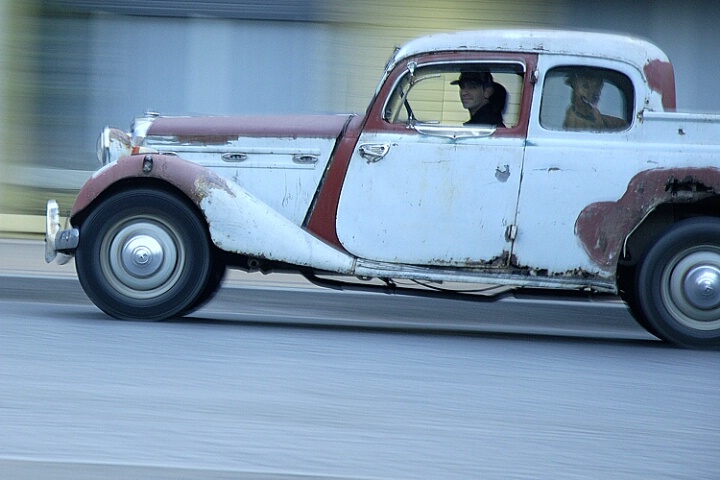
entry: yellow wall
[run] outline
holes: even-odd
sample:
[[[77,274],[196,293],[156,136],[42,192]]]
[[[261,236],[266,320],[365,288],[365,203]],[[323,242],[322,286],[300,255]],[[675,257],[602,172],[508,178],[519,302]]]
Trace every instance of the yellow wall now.
[[[7,173],[7,163],[23,163],[30,159],[25,158],[22,146],[31,139],[32,133],[28,127],[30,123],[33,94],[31,67],[34,57],[33,43],[36,37],[33,33],[36,22],[32,0],[0,0],[0,169],[0,173]],[[0,185],[7,179],[6,175],[0,175]]]
[[[7,77],[8,67],[8,42],[9,17],[8,0],[0,0],[0,145],[7,145],[7,139],[6,128],[8,114],[7,109],[8,95],[7,91],[8,83]],[[0,153],[0,179],[6,177],[2,153]],[[4,151],[0,148],[0,152]]]
[[[96,52],[100,48],[90,36],[78,38],[77,43],[63,40],[62,35],[72,36],[76,30],[63,30],[67,23],[82,33],[95,32],[97,17],[114,17],[110,15],[86,16],[71,10],[66,11],[41,8],[47,0],[0,0],[0,154],[0,213],[36,212],[40,210],[37,191],[27,187],[50,189],[46,180],[59,178],[58,170],[69,164],[68,153],[92,160],[96,131],[93,122],[82,109],[52,113],[56,105],[43,109],[43,102],[71,91],[76,97],[62,97],[61,106],[72,105],[74,99],[93,101],[89,90],[85,98],[78,89],[91,87],[72,84],[72,73],[88,73],[76,67],[88,52]],[[384,66],[396,47],[411,39],[434,32],[520,26],[548,26],[557,20],[567,0],[356,0],[322,2],[324,10],[318,15],[318,23],[307,25],[309,31],[317,31],[327,44],[323,43],[318,54],[322,61],[307,64],[305,68],[318,69],[317,76],[327,87],[312,112],[364,112],[375,91]],[[64,77],[56,84],[47,82],[52,76],[33,76],[42,66],[39,59],[52,60],[51,66],[63,68]],[[118,16],[122,25],[148,20],[141,17]],[[195,23],[195,19],[172,20],[172,26]],[[52,57],[54,49],[69,48],[60,59]],[[133,86],[132,94],[144,95],[142,86]],[[8,164],[19,174],[11,179]],[[179,71],[178,75],[191,75],[189,71]],[[51,52],[37,51],[50,46]],[[65,184],[55,179],[52,185]],[[159,60],[146,55],[145,60]],[[151,103],[140,108],[152,107]]]
[[[37,24],[34,7],[34,0],[0,0],[0,233],[18,229],[17,224],[8,213],[20,212],[28,204],[27,196],[32,194],[23,186],[17,186],[21,176],[18,172],[18,166],[31,164],[32,160],[27,147],[33,140],[33,112],[35,98],[31,65],[34,60],[33,42],[36,38],[33,25]]]
[[[331,73],[334,77],[332,97],[339,110],[354,112],[363,112],[376,88],[385,64],[393,52],[393,47],[402,45],[409,40],[430,33],[486,28],[531,27],[546,27],[556,22],[563,11],[563,1],[548,2],[513,0],[451,0],[443,1],[421,0],[361,0],[353,2],[332,2],[324,16],[336,30],[334,36],[337,40],[334,50],[336,72]]]

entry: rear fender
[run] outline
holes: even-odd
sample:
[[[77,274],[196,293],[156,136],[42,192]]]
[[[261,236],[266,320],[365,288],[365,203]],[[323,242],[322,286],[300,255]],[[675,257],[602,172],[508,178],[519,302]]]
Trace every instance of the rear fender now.
[[[677,205],[690,204],[716,196],[720,193],[720,169],[713,167],[696,168],[688,167],[684,168],[653,169],[640,172],[631,179],[623,196],[615,201],[603,201],[590,204],[582,210],[575,223],[575,232],[588,255],[602,270],[610,271],[615,268],[628,239],[647,216],[661,205],[673,204]],[[649,234],[650,230],[642,233]]]
[[[75,217],[89,207],[102,193],[118,182],[134,178],[148,178],[160,180],[174,186],[199,208],[207,223],[211,239],[217,247],[225,251],[327,271],[342,273],[352,273],[354,266],[354,258],[340,251],[315,237],[277,212],[236,184],[228,181],[211,170],[176,156],[155,154],[127,156],[97,171],[83,186],[72,209],[71,217]]]

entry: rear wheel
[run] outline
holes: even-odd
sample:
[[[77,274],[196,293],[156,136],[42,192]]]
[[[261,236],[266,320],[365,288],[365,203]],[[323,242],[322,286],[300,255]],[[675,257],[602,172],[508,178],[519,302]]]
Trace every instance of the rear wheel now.
[[[205,224],[190,205],[170,193],[152,189],[136,189],[121,192],[107,199],[92,211],[80,227],[80,241],[76,254],[76,266],[80,282],[88,297],[105,313],[120,319],[160,320],[180,314],[198,306],[203,297],[209,297],[208,289],[213,281],[214,253]]]
[[[637,297],[639,307],[653,333],[666,340],[681,346],[706,348],[720,346],[720,220],[712,218],[695,218],[679,222],[672,227],[651,246],[640,264],[637,277]]]

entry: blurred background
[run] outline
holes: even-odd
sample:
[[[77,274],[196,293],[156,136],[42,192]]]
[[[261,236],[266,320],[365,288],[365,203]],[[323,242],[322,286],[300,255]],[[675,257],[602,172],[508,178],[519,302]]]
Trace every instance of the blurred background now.
[[[203,115],[326,113],[364,112],[375,90],[385,64],[395,47],[415,37],[435,32],[487,28],[553,28],[602,30],[639,36],[655,43],[669,55],[675,66],[679,110],[720,111],[720,59],[713,50],[720,41],[720,10],[713,0],[677,3],[669,0],[442,0],[353,0],[216,0],[211,2],[182,0],[0,0],[0,232],[11,235],[40,234],[44,228],[44,207],[46,198],[57,197],[64,212],[69,209],[80,185],[99,166],[95,157],[95,143],[100,130],[107,124],[127,129],[132,119],[149,110],[164,114]]]

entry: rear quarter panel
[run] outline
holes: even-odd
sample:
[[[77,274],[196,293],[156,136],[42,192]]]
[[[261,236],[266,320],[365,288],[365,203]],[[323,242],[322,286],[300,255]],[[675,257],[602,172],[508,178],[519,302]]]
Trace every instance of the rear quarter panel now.
[[[519,231],[514,250],[520,264],[530,266],[548,275],[591,277],[613,285],[618,261],[626,238],[645,216],[661,203],[692,200],[673,191],[673,182],[690,177],[716,188],[718,169],[718,118],[711,116],[690,116],[674,113],[645,111],[646,105],[655,102],[656,93],[648,88],[642,71],[632,65],[599,59],[543,58],[539,64],[542,72],[555,65],[588,63],[594,66],[616,69],[626,74],[636,87],[635,114],[629,129],[618,132],[567,131],[544,128],[538,119],[542,98],[542,81],[538,82],[529,131],[517,221]]]

